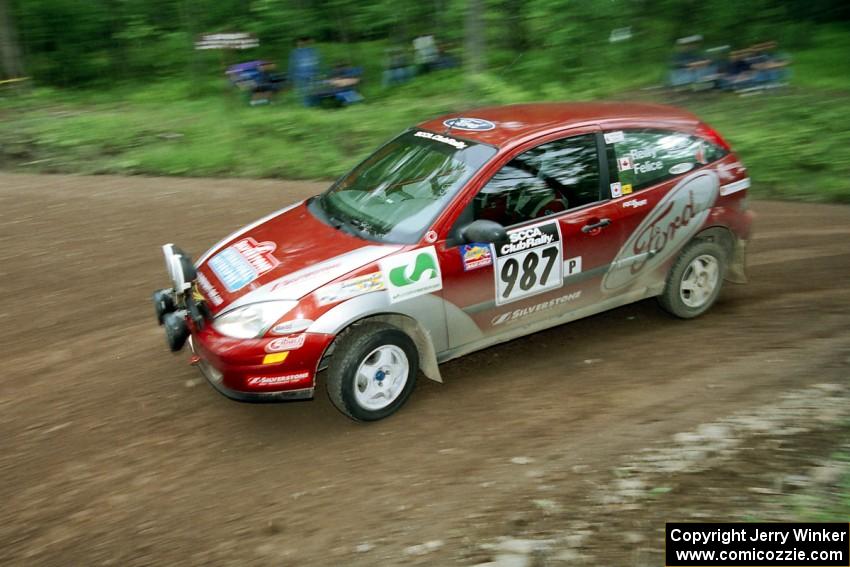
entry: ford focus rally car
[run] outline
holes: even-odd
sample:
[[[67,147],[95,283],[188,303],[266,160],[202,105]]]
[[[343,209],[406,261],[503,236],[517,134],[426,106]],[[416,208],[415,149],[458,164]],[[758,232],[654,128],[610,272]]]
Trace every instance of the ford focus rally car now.
[[[317,373],[325,368],[328,394],[338,410],[357,420],[376,420],[394,413],[412,393],[418,372],[441,382],[440,363],[504,341],[653,296],[674,316],[692,319],[713,305],[725,280],[743,283],[745,251],[752,223],[745,196],[750,183],[746,170],[720,135],[689,112],[653,104],[579,104],[533,104],[491,108],[429,120],[389,141],[320,195],[283,208],[225,238],[194,262],[174,244],[163,247],[172,287],[154,293],[156,312],[172,351],[180,350],[187,341],[200,370],[220,393],[240,401],[273,401],[313,397]]]

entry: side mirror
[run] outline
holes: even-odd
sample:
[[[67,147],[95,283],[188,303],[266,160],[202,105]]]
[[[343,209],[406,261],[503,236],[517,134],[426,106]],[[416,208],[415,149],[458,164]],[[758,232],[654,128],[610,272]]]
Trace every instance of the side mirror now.
[[[474,221],[461,229],[460,234],[463,240],[467,242],[495,243],[507,239],[507,233],[505,228],[499,223],[493,221],[482,219]]]

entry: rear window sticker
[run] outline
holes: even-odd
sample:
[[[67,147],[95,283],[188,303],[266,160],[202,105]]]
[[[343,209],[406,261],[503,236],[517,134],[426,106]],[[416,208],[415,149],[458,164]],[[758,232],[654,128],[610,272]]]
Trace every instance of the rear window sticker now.
[[[689,171],[694,168],[694,163],[689,163],[685,162],[687,163],[682,163],[676,164],[669,168],[669,173],[673,175],[678,175]]]
[[[610,183],[611,194],[612,198],[617,198],[622,196],[622,186],[620,182]]]
[[[611,132],[605,132],[604,137],[606,144],[610,144],[622,142],[625,140],[623,131],[615,131]]]

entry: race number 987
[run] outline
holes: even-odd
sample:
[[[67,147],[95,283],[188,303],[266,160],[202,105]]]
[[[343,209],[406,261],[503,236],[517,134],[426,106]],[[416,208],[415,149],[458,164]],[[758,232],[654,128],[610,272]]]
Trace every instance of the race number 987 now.
[[[496,304],[504,304],[563,286],[563,267],[560,235],[555,222],[547,225],[523,229],[514,233],[509,233],[510,242],[495,245],[496,267],[495,271],[496,283]]]

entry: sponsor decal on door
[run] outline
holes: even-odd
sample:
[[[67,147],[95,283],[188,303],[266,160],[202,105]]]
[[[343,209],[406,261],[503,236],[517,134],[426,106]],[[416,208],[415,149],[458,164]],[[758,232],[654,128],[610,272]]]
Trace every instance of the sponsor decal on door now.
[[[489,244],[483,243],[464,244],[460,248],[460,252],[463,265],[464,271],[468,271],[492,265],[492,256]]]
[[[436,253],[433,245],[382,259],[380,263],[382,273],[385,279],[385,286],[389,294],[390,302],[394,303],[437,291],[442,289],[442,278]]]
[[[495,244],[491,244],[492,255],[495,259],[495,267],[494,271],[496,292],[495,296],[496,304],[501,305],[561,287],[563,283],[562,241],[558,221],[551,221],[543,224],[508,231],[508,240]]]

